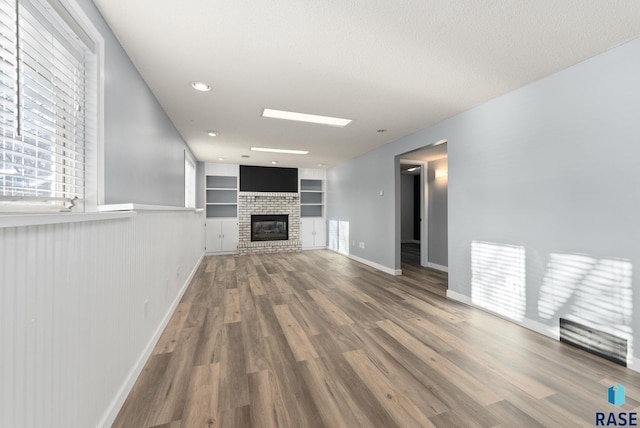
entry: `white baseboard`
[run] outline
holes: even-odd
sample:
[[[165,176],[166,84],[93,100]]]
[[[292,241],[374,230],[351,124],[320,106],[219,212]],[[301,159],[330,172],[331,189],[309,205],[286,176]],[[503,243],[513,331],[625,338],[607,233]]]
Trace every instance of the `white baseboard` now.
[[[528,329],[536,332],[556,340],[560,340],[560,331],[559,326],[551,326],[547,325],[535,320],[524,318],[522,322],[516,323]],[[513,322],[513,320],[509,320]]]
[[[144,350],[140,356],[113,400],[107,409],[103,417],[98,426],[103,427],[111,427],[126,399],[143,369],[153,350],[165,329],[178,305],[197,271],[205,255],[203,252],[196,264],[175,298]]]
[[[397,276],[402,275],[402,269],[392,269],[374,262],[373,262],[350,254],[346,256],[353,260],[358,262],[369,266],[391,275]]]
[[[560,340],[559,326],[549,326],[538,321],[525,318],[521,321],[517,321],[500,315],[500,314],[494,312],[473,304],[471,298],[467,296],[451,290],[447,290],[447,297],[458,302],[474,307],[528,329],[556,340]],[[627,358],[627,368],[636,372],[640,372],[640,359],[629,356]]]
[[[636,372],[640,372],[640,359],[629,356],[627,360],[627,368]]]
[[[302,247],[301,250],[303,251],[312,250],[316,250],[327,249],[327,246],[321,246],[317,247]]]
[[[451,290],[447,290],[447,297],[453,300],[460,302],[496,316],[546,336],[559,341],[559,326],[550,326],[537,321],[525,318],[521,321],[517,321],[513,319],[505,317],[498,313],[489,310],[473,303],[470,297]]]
[[[451,299],[470,306],[473,306],[472,302],[470,297],[467,296],[449,289],[448,289],[446,293],[446,296]]]
[[[448,268],[447,266],[439,265],[434,263],[428,262],[427,265],[428,268],[430,268],[445,272],[449,273],[448,272]]]

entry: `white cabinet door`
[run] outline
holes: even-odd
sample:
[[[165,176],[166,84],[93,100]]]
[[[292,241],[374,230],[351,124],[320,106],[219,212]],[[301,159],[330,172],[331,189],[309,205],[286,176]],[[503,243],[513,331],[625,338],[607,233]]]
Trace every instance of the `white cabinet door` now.
[[[221,228],[221,220],[216,220],[206,219],[206,252],[218,252],[222,251]]]
[[[232,252],[237,251],[238,247],[239,236],[238,223],[236,219],[226,219],[221,221],[221,241],[222,239],[221,247],[221,251],[226,252]]]
[[[239,238],[238,223],[236,219],[206,219],[206,251],[210,253],[232,252],[236,252],[238,244]]]
[[[314,220],[314,232],[315,230],[314,238],[314,247],[326,247],[327,243],[326,222],[324,218],[318,218]]]
[[[301,244],[302,248],[314,248],[314,219],[308,218],[302,218],[301,221],[300,230]]]
[[[302,249],[326,247],[327,240],[326,235],[326,223],[324,218],[302,218],[300,230]]]

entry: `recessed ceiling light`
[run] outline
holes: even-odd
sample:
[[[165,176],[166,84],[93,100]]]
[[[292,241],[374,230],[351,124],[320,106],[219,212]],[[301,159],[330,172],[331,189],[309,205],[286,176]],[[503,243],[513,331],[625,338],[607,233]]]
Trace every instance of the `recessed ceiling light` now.
[[[309,153],[309,151],[301,150],[294,150],[284,149],[270,148],[252,147],[249,149],[253,151],[266,152],[277,153],[292,154],[296,154],[305,155]]]
[[[250,158],[250,156],[248,155],[241,155],[242,158]]]
[[[322,163],[318,163],[316,166],[320,167],[324,167],[326,165]]]
[[[215,137],[219,135],[220,134],[216,131],[208,131],[207,134],[208,135],[212,137]]]
[[[277,161],[271,161],[271,164],[276,165],[280,162]]]
[[[264,117],[297,121],[313,123],[339,127],[343,127],[349,124],[353,120],[347,119],[324,116],[301,113],[286,111],[264,108],[262,115]]]
[[[223,161],[226,159],[222,157],[219,157],[218,159],[219,161]]]
[[[420,167],[411,167],[413,168],[408,168],[407,171],[411,172],[415,171]]]
[[[191,84],[193,88],[199,91],[203,91],[204,92],[209,91],[211,90],[211,86],[208,84],[204,82],[192,82]]]

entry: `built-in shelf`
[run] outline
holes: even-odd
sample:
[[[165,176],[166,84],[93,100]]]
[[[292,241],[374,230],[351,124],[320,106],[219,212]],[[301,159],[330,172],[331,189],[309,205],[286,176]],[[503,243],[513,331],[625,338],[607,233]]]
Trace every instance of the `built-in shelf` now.
[[[218,204],[222,203],[227,204],[237,204],[237,190],[223,189],[207,189],[206,194],[207,204],[213,203]]]
[[[300,179],[300,192],[323,192],[323,180],[317,179]]]
[[[237,217],[237,205],[233,205],[229,204],[230,205],[216,204],[207,204],[206,209],[206,214],[207,218],[226,218],[230,217],[232,218]]]
[[[217,176],[211,175],[206,177],[206,189],[237,189],[237,177],[233,176]]]
[[[324,197],[323,180],[317,179],[300,179],[300,193],[301,217],[324,217]]]
[[[208,175],[206,178],[206,218],[216,218],[237,217],[238,181],[238,177],[234,176],[228,176]]]

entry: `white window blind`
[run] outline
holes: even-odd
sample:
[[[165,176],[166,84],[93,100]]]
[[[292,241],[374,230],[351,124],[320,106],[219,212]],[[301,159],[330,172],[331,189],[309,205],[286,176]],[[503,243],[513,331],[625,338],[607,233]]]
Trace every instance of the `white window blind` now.
[[[46,0],[0,0],[0,196],[6,199],[13,197],[84,199],[85,165],[85,130],[87,58],[92,53],[76,34],[56,12]]]

